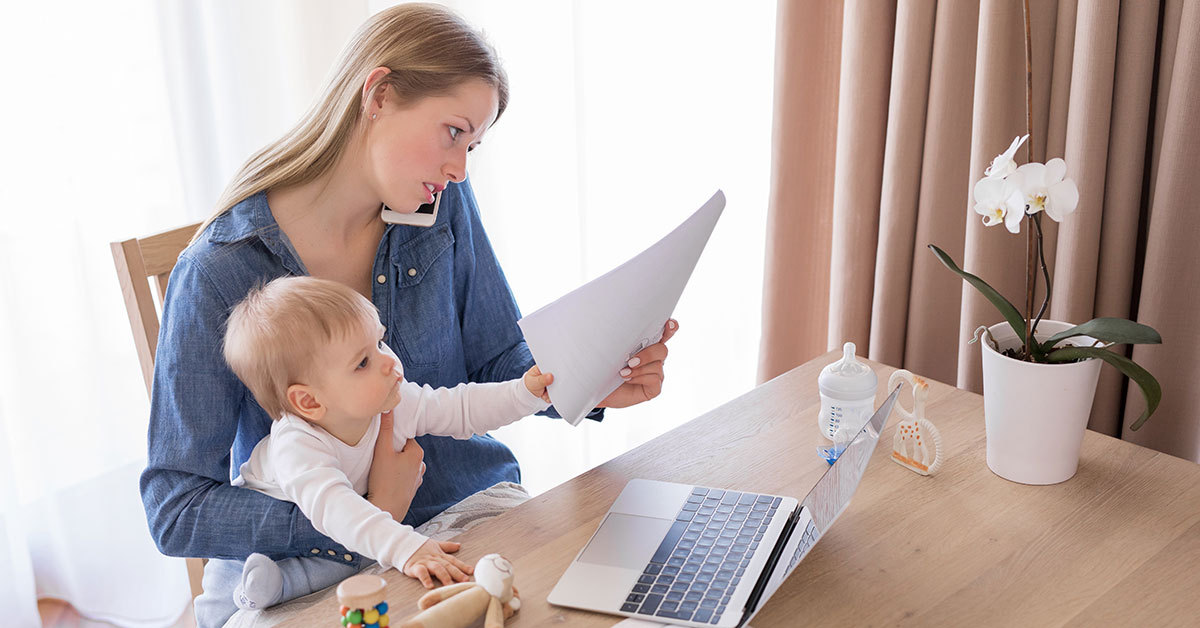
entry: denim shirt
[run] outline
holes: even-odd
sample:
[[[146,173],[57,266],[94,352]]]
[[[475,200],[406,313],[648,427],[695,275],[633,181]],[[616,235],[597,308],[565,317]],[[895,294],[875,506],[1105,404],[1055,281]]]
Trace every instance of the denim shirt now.
[[[319,556],[357,566],[361,558],[316,531],[297,506],[229,483],[258,441],[269,433],[271,420],[222,359],[222,340],[228,312],[252,287],[285,275],[304,275],[308,273],[273,217],[263,192],[242,202],[212,222],[200,238],[181,254],[168,283],[155,363],[148,442],[148,465],[141,477],[141,492],[152,535],[164,555],[242,560],[254,551],[276,559],[292,556]],[[534,363],[517,324],[520,313],[483,228],[469,181],[445,189],[436,223],[429,228],[388,225],[374,261],[372,299],[387,330],[386,341],[400,355],[408,380],[433,386],[453,386],[466,381],[489,382],[518,378]],[[425,435],[418,438],[428,470],[403,523],[416,526],[473,493],[501,481],[520,481],[518,463],[507,447],[489,436],[460,440]]]

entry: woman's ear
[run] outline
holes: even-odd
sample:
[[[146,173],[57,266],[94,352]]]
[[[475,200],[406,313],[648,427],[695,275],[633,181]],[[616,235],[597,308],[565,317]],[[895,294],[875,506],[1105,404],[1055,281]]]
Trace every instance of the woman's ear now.
[[[301,384],[293,384],[287,388],[287,400],[293,413],[309,421],[318,422],[324,417],[326,410],[325,406],[317,398],[315,389],[309,386]]]
[[[385,97],[386,89],[381,79],[392,71],[388,68],[383,66],[373,69],[368,75],[364,82],[362,94],[363,113],[366,118],[370,119],[381,111]]]

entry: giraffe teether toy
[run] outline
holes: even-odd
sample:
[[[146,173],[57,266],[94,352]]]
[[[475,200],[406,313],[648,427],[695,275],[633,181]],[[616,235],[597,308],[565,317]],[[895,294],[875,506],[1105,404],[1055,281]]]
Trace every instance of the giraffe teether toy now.
[[[893,388],[901,381],[907,381],[912,387],[914,405],[911,414],[897,399],[896,408],[902,419],[896,427],[891,460],[922,475],[931,475],[939,469],[943,459],[941,437],[936,427],[925,418],[925,404],[928,393],[929,385],[922,377],[917,376],[906,370],[898,370],[889,378],[888,389]]]

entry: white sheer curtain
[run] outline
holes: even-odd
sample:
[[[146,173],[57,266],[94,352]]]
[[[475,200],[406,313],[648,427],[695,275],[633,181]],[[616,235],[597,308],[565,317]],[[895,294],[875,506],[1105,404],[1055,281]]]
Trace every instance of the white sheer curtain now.
[[[167,625],[187,606],[187,588],[182,561],[159,556],[148,535],[136,482],[144,463],[147,403],[107,243],[201,219],[241,160],[291,125],[314,96],[343,42],[365,17],[389,2],[314,0],[130,2],[118,4],[71,1],[12,5],[0,23],[0,52],[10,89],[0,103],[5,128],[0,163],[0,561],[0,602],[6,626],[38,625],[34,596],[66,599],[88,616],[124,626]],[[525,485],[537,493],[742,393],[754,384],[768,176],[775,3],[671,3],[534,1],[497,3],[481,1],[450,3],[484,30],[505,59],[513,94],[509,109],[470,166],[491,237],[523,309],[529,312],[623,261],[660,237],[721,186],[730,204],[676,312],[683,328],[671,345],[667,386],[660,399],[577,428],[537,418],[499,432],[523,463]]]
[[[763,247],[769,173],[775,10],[775,2],[538,1],[510,3],[467,0],[449,3],[485,32],[502,56],[511,81],[510,106],[469,165],[487,229],[523,311],[530,312],[618,265],[664,235],[721,187],[729,203],[675,312],[682,329],[670,344],[666,386],[658,400],[610,413],[601,424],[586,421],[578,427],[534,418],[499,430],[496,436],[511,446],[522,464],[524,485],[536,494],[726,402],[754,385],[759,337]]]
[[[65,598],[86,615],[128,626],[169,625],[186,607],[187,587],[182,561],[161,557],[151,543],[137,488],[137,476],[144,465],[147,403],[107,243],[183,220],[178,173],[167,105],[155,6],[148,0],[116,4],[87,2],[9,3],[0,22],[0,52],[7,87],[0,101],[4,149],[0,154],[0,442],[0,601],[6,626],[37,626],[36,597]]]

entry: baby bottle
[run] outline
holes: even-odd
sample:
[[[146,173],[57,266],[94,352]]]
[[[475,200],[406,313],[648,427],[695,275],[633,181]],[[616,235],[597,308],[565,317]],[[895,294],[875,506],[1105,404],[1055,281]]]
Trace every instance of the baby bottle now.
[[[843,349],[843,357],[838,361],[826,366],[819,375],[818,382],[821,404],[817,425],[823,437],[833,441],[835,434],[844,427],[857,432],[873,413],[878,378],[870,367],[856,359],[854,342],[845,342]]]

